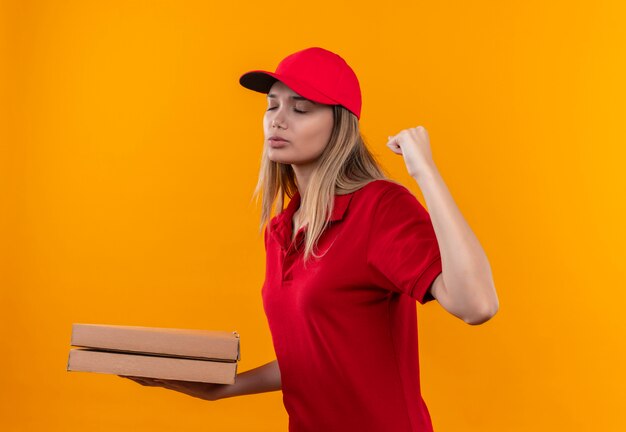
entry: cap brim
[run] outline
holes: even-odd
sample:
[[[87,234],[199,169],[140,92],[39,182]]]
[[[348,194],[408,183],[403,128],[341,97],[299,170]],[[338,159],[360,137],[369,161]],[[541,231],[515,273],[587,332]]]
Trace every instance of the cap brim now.
[[[240,84],[245,88],[262,93],[269,93],[272,86],[276,81],[281,81],[296,93],[315,102],[332,105],[338,102],[308,85],[293,79],[269,71],[259,70],[254,70],[243,74],[239,79]]]
[[[278,79],[277,75],[271,72],[262,70],[254,70],[248,72],[244,74],[239,78],[239,82],[242,86],[251,90],[256,91],[262,93],[269,93],[272,86]]]

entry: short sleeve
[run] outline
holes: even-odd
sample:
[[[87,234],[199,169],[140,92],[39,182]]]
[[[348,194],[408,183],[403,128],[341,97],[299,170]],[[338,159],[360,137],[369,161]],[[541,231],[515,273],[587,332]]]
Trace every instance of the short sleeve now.
[[[402,185],[395,185],[383,192],[374,208],[367,250],[367,263],[376,284],[390,290],[408,295],[422,304],[435,299],[429,290],[433,281],[442,271],[442,266],[439,247],[429,213],[411,192]]]

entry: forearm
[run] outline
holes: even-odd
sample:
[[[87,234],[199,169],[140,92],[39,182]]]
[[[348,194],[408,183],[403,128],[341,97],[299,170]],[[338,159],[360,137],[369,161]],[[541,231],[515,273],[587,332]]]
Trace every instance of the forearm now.
[[[440,250],[443,267],[443,276],[447,290],[455,304],[454,308],[465,316],[483,315],[485,311],[493,311],[498,309],[498,300],[493,281],[489,261],[479,241],[460,212],[436,167],[432,167],[414,178],[418,183],[427,205]]]
[[[188,395],[197,398],[210,401],[214,401],[225,398],[243,395],[273,391],[281,389],[281,384],[280,371],[278,366],[277,359],[271,362],[251,370],[237,375],[234,384],[226,384],[210,383],[190,381],[128,376],[119,375],[120,377],[134,381],[144,386],[161,387]]]
[[[220,399],[231,397],[281,390],[281,381],[280,372],[277,360],[275,360],[266,364],[239,374],[238,373],[234,384],[226,385],[221,388]]]

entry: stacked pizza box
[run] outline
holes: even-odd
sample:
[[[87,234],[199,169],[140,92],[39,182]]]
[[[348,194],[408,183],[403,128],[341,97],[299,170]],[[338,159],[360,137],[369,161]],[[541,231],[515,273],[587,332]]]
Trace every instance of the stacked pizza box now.
[[[237,363],[240,358],[239,334],[235,331],[225,331],[165,328],[95,324],[77,324],[72,324],[71,345],[78,347],[70,349],[67,370],[153,378],[228,384],[234,384],[237,373]]]

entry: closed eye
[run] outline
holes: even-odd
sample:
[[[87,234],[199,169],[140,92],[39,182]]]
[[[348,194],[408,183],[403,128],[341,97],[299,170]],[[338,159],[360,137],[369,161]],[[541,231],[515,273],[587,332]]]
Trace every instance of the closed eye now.
[[[302,114],[308,112],[306,111],[301,111],[294,108],[294,110],[296,113],[300,113]],[[266,111],[274,110],[276,107],[272,107],[274,108],[268,108]]]

